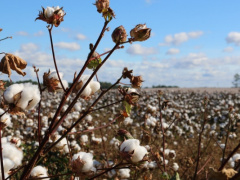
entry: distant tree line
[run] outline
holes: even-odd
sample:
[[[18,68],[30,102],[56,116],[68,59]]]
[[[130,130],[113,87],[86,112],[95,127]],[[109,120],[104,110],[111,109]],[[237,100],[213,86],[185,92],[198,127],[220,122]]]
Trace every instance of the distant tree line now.
[[[174,86],[160,85],[155,85],[157,86],[153,85],[152,88],[179,88],[178,86]]]
[[[240,76],[237,72],[234,76],[234,79],[232,83],[235,88],[238,88],[240,84]]]

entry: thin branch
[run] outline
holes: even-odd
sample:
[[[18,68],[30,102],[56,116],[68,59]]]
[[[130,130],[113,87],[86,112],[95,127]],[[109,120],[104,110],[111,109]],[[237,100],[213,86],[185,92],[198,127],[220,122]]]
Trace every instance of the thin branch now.
[[[115,102],[101,107],[94,109],[93,109],[89,112],[93,112],[98,110],[103,109],[110,106],[117,104],[123,101],[123,99],[121,99]]]
[[[198,175],[200,173],[209,162],[212,158],[211,156],[210,156],[205,163],[199,170],[197,173]]]
[[[4,171],[3,159],[2,152],[2,139],[1,135],[2,137],[1,132],[2,134],[1,130],[2,132],[2,127],[0,127],[0,154],[1,164],[1,168],[2,180],[6,179],[5,178]]]
[[[50,38],[51,46],[53,58],[54,63],[58,78],[62,88],[65,93],[66,91],[63,84],[61,79],[59,73],[56,61],[54,49],[52,37],[52,32],[51,34],[52,30],[53,25],[52,24],[50,28],[48,27],[49,34]]]
[[[40,96],[41,96],[40,100],[38,104],[38,139],[40,145],[41,139],[41,119],[40,115],[41,107],[42,95],[42,91],[40,82],[38,74],[38,68],[37,70],[35,66],[33,66],[34,70],[34,71],[36,74],[37,79],[38,83],[39,90],[40,92]]]
[[[9,39],[12,39],[12,36],[11,36],[1,39],[0,40],[1,41],[11,38]]]

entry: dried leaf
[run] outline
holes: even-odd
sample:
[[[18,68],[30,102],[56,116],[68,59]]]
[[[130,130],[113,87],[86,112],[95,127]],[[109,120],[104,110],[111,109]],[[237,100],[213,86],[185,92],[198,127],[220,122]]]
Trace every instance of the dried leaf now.
[[[9,111],[10,114],[19,116],[24,117],[25,115],[24,111],[19,107],[15,106],[13,107],[11,107]]]
[[[7,82],[3,82],[1,79],[0,82],[0,90],[5,90],[5,87],[4,87],[6,83]]]
[[[49,79],[49,76],[51,72],[50,71],[49,69],[48,73],[44,73],[43,78],[43,85],[47,87],[49,92],[54,92],[59,89],[62,89],[57,85],[59,84],[59,80],[52,78]]]
[[[12,103],[17,104],[19,100],[21,97],[21,95],[22,91],[18,93],[13,96],[13,100],[14,102]]]
[[[27,75],[25,74],[27,73],[21,71],[26,68],[27,64],[27,62],[19,57],[15,56],[12,54],[7,53],[2,59],[0,63],[0,71],[3,73],[8,74],[9,79],[11,75],[11,69],[15,71],[19,74],[23,76]]]
[[[225,169],[225,167],[222,171],[218,171],[213,168],[210,168],[210,174],[209,178],[210,176],[209,180],[228,180],[234,176],[234,175],[238,173],[238,172],[233,169]]]

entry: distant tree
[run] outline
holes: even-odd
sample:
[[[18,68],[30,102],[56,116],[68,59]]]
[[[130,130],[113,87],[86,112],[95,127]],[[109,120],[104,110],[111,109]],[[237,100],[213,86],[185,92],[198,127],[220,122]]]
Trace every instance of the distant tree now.
[[[238,73],[234,75],[234,79],[232,83],[234,86],[235,87],[237,87],[235,88],[239,87],[240,83],[240,75]]]

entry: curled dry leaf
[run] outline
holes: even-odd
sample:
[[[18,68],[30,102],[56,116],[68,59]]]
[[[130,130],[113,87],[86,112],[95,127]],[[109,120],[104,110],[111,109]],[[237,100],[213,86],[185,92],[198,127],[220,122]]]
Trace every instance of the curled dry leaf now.
[[[47,87],[49,92],[54,92],[59,89],[62,89],[57,85],[59,84],[59,80],[53,78],[49,78],[50,73],[51,75],[50,69],[47,74],[46,71],[43,76],[43,85]]]
[[[5,82],[1,80],[0,81],[0,90],[5,90],[5,87],[4,87],[6,83],[7,82]]]
[[[27,62],[19,57],[12,54],[7,53],[1,60],[0,65],[0,71],[3,73],[8,74],[9,79],[11,75],[11,69],[15,71],[19,74],[23,76],[27,75],[25,74],[27,73],[21,71],[26,68],[27,64]]]
[[[238,173],[238,172],[233,169],[225,169],[225,167],[222,171],[218,171],[213,168],[210,168],[210,174],[209,178],[210,176],[209,180],[228,180],[234,176],[234,175]]]

